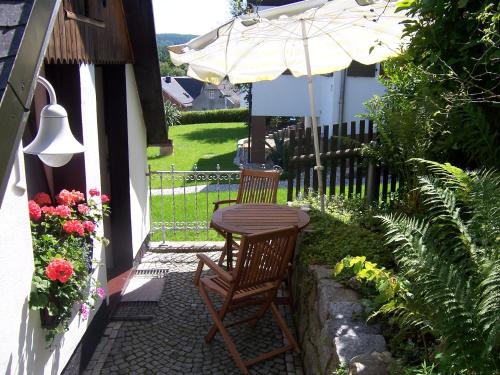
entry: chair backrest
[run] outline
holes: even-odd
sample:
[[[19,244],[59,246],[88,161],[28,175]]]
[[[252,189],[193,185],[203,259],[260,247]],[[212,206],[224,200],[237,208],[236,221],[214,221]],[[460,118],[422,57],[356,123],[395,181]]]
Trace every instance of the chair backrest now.
[[[276,203],[278,184],[279,186],[280,173],[277,171],[269,171],[259,170],[243,169],[241,173],[238,194],[236,199],[238,203]]]
[[[242,237],[237,263],[233,273],[235,278],[235,291],[248,288],[255,287],[267,282],[275,282],[277,288],[281,282],[293,254],[298,232],[298,228],[295,226],[281,229],[259,233]]]

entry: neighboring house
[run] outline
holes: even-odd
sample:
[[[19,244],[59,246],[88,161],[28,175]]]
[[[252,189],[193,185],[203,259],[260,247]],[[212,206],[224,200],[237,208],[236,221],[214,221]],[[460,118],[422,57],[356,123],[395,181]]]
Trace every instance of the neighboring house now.
[[[119,295],[130,272],[142,254],[149,231],[149,213],[146,146],[168,144],[164,120],[152,5],[150,0],[117,0],[97,1],[75,0],[0,1],[0,31],[2,38],[0,45],[0,220],[1,266],[0,273],[1,315],[0,370],[6,374],[41,374],[80,373],[87,363],[107,321],[110,307]],[[28,307],[34,263],[27,201],[38,191],[57,193],[63,188],[84,191],[96,188],[111,195],[111,216],[100,229],[112,241],[106,249],[96,242],[93,257],[100,265],[93,274],[108,291],[109,299],[99,304],[86,321],[77,315],[71,320],[68,332],[57,337],[50,348],[45,341],[39,314]],[[68,164],[59,168],[46,167],[36,156],[23,154],[22,147],[30,142],[37,132],[40,110],[47,102],[46,92],[35,88],[38,74],[47,78],[54,86],[59,104],[65,107],[73,134],[86,148],[86,152],[74,156]]]
[[[239,107],[239,93],[232,84],[227,81],[223,82],[217,86],[199,81],[193,78],[187,77],[162,77],[162,90],[164,100],[169,100],[181,110],[203,110],[222,109]]]
[[[199,95],[194,100],[192,106],[192,110],[202,110],[225,109],[239,107],[239,99],[233,85],[228,82],[224,82],[217,86],[209,83],[205,83]]]
[[[356,120],[355,116],[365,112],[363,103],[375,95],[380,95],[384,93],[383,85],[379,83],[377,78],[380,71],[380,64],[376,64],[367,66],[354,61],[348,69],[330,74],[313,77],[316,111],[319,126],[332,125],[338,123]],[[289,74],[285,74],[272,81],[257,82],[252,85],[252,162],[263,162],[263,158],[265,127],[265,117],[272,116],[306,117],[310,115],[309,99],[307,88],[307,82],[305,77],[296,78]],[[275,6],[280,6],[296,2],[299,0],[257,0],[249,2],[254,5],[254,9],[265,9]],[[306,127],[310,120],[306,118]]]
[[[174,105],[181,110],[190,110],[194,99],[180,84],[177,80],[177,77],[166,76],[161,78],[162,92],[164,101],[168,100]],[[200,81],[200,88],[202,86]]]

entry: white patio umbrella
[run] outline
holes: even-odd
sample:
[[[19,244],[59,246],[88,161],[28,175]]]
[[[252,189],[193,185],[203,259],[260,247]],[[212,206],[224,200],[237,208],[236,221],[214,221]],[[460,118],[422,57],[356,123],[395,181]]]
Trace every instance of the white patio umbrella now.
[[[238,17],[206,34],[196,38],[185,44],[169,47],[171,61],[177,65],[188,64],[188,76],[218,85],[226,76],[233,83],[244,83],[275,79],[288,69],[295,77],[308,75],[308,87],[318,181],[318,192],[324,209],[324,191],[322,181],[322,174],[313,89],[312,75],[329,73],[347,68],[353,60],[367,65],[375,63],[400,53],[404,26],[401,22],[409,18],[402,12],[396,12],[396,2],[384,0],[358,0],[363,6],[354,0],[307,0]]]

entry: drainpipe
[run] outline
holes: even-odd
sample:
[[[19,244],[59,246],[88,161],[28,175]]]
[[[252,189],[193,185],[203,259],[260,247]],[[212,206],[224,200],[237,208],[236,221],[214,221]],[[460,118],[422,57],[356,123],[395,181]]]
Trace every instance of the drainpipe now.
[[[340,146],[340,137],[345,136],[344,134],[341,134],[341,129],[342,129],[341,125],[344,120],[345,101],[346,81],[347,73],[347,69],[345,69],[341,71],[341,83],[339,91],[338,114],[339,133],[338,146]]]

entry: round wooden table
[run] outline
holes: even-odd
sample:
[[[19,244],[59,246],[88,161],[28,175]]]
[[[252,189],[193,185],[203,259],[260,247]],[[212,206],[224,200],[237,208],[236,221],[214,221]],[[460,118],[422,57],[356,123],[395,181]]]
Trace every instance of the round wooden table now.
[[[275,230],[289,226],[297,225],[300,230],[307,226],[310,220],[309,215],[305,212],[297,208],[274,204],[237,204],[216,210],[213,214],[210,226],[226,233],[226,248],[228,269],[232,267],[232,234],[246,235],[266,231]]]

